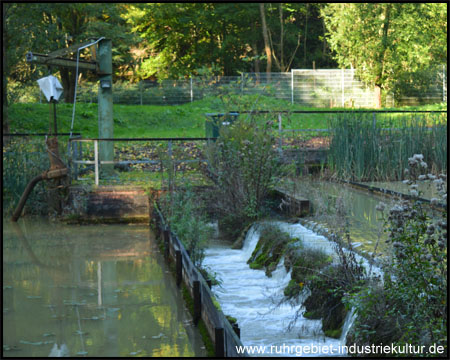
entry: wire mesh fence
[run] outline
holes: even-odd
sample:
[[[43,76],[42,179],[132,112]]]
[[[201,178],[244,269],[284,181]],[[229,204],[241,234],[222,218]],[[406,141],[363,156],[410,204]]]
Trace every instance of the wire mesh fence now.
[[[195,101],[208,96],[216,96],[226,93],[233,93],[243,95],[263,94],[294,104],[311,107],[329,108],[338,107],[370,108],[375,106],[375,96],[374,91],[359,80],[354,69],[294,69],[287,73],[243,73],[237,76],[216,76],[204,77],[196,76],[180,80],[142,81],[135,84],[120,82],[116,82],[113,87],[113,102],[117,104],[138,105],[177,105]],[[392,94],[386,96],[385,103],[386,107],[405,105],[414,105],[445,102],[447,98],[447,81],[446,66],[444,65],[434,73],[428,76],[427,84],[409,89],[406,95],[394,98]],[[77,95],[77,102],[90,103],[97,103],[98,84],[84,82],[78,86]],[[27,92],[26,100],[30,102],[45,101],[37,85]],[[20,89],[12,89],[17,93],[13,100],[21,102]]]

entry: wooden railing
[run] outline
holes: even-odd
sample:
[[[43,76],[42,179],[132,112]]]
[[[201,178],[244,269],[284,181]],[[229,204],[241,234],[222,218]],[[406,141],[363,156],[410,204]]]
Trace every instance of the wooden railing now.
[[[205,280],[203,276],[197,269],[190,259],[189,255],[181,242],[176,235],[170,230],[169,225],[165,220],[156,204],[153,218],[156,223],[157,234],[164,243],[164,256],[167,262],[170,260],[175,262],[176,282],[179,287],[184,283],[190,294],[193,299],[194,309],[193,319],[196,326],[201,318],[215,347],[215,355],[218,357],[245,357],[250,356],[246,353],[239,353],[237,349],[239,348],[243,349],[243,345],[239,337],[240,331],[237,326],[232,326],[222,311],[216,307],[213,300],[215,297],[210,288],[211,282]]]

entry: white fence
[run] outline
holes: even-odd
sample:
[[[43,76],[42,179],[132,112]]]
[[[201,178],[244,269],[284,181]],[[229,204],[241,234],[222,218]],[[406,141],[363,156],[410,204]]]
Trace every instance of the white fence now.
[[[375,106],[375,97],[373,89],[369,88],[356,77],[354,69],[322,69],[318,70],[304,69],[294,69],[287,73],[243,73],[239,76],[192,77],[188,79],[179,80],[143,81],[137,84],[115,83],[113,87],[113,102],[117,104],[142,105],[175,105],[194,101],[209,96],[216,96],[230,92],[243,95],[254,94],[263,94],[295,104],[311,107],[329,108],[334,107],[363,107],[370,108]],[[447,84],[446,69],[444,65],[442,71],[437,74],[435,83],[425,91],[420,91],[412,96],[395,99],[395,105],[393,96],[387,96],[385,106],[412,105],[431,103],[438,103],[447,100]],[[78,86],[77,102],[97,102],[97,85],[84,83]],[[38,95],[42,102],[43,97]]]

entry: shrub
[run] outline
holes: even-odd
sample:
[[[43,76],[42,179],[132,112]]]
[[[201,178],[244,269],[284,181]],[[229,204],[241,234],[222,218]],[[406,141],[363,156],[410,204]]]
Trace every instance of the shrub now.
[[[446,188],[443,183],[447,176],[442,174],[438,177],[431,174],[417,175],[428,167],[423,160],[423,155],[419,154],[408,159],[410,167],[408,173],[411,179],[407,181],[411,187],[411,194],[416,198],[410,201],[401,200],[390,209],[385,226],[389,233],[389,242],[392,249],[391,260],[384,265],[384,283],[365,289],[353,297],[352,302],[357,309],[358,317],[352,332],[352,341],[361,344],[376,344],[385,343],[421,345],[428,346],[433,344],[444,346],[447,350],[447,228],[446,213],[433,214],[432,218],[421,202],[416,200],[420,195],[416,187],[416,180],[427,178],[434,180],[444,200],[446,201]]]
[[[277,172],[277,163],[276,154],[273,150],[275,140],[271,132],[271,123],[263,118],[247,120],[240,118],[230,125],[221,127],[219,137],[216,142],[209,144],[207,154],[211,172],[215,178],[215,185],[211,195],[215,200],[215,209],[221,219],[220,225],[225,234],[235,240],[247,224],[259,218],[262,212],[263,202],[267,194],[274,184]]]
[[[209,225],[205,216],[201,202],[199,202],[197,196],[189,189],[170,192],[161,198],[160,202],[162,211],[172,230],[183,244],[195,266],[201,268],[202,262],[204,258],[204,250],[212,233],[212,229]]]

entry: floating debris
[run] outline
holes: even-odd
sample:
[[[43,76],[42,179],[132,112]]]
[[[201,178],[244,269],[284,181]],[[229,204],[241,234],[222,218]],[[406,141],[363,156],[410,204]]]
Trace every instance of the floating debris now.
[[[143,351],[141,350],[139,350],[135,352],[130,352],[129,356],[130,355],[137,355]]]
[[[82,320],[102,320],[106,319],[103,317],[93,316],[89,318],[82,318]]]
[[[19,343],[24,344],[36,346],[46,345],[48,344],[52,344],[55,342],[53,341],[43,341],[35,342],[23,340],[20,340]]]
[[[83,356],[88,354],[88,352],[86,351],[80,351],[75,354],[77,355],[82,355]]]
[[[160,335],[152,336],[153,339],[160,339],[164,337],[167,337],[162,333],[158,334]]]
[[[14,345],[12,346],[11,346],[4,344],[3,347],[3,351],[15,351],[22,350],[18,347]]]

